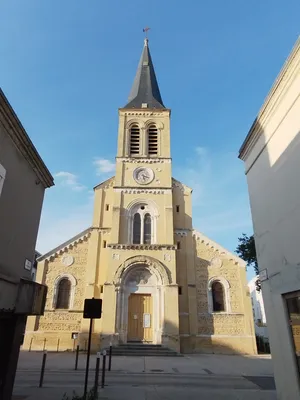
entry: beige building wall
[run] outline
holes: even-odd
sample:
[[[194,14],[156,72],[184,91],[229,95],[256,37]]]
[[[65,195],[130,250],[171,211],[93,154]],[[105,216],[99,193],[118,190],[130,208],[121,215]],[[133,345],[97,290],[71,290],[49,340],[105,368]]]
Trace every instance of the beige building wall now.
[[[298,320],[292,328],[298,345],[295,350],[291,328],[292,322],[288,313],[285,295],[294,292],[296,300],[299,295],[300,285],[299,276],[299,242],[300,208],[299,204],[300,192],[299,180],[300,160],[299,156],[300,136],[300,39],[298,39],[294,48],[282,69],[258,115],[240,151],[239,157],[244,160],[248,186],[258,261],[262,283],[262,291],[267,321],[278,399],[296,399],[300,398],[299,369],[300,364],[299,349],[299,313],[294,315]]]

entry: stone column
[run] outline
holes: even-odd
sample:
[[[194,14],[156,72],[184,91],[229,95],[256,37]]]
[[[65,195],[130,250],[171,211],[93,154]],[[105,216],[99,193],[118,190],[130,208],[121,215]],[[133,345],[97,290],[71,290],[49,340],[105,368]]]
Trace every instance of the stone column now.
[[[179,352],[180,351],[179,332],[179,321],[178,298],[178,284],[172,284],[165,286],[164,290],[165,294],[164,303],[164,322],[163,329],[162,344]]]
[[[104,286],[103,296],[102,319],[101,346],[103,347],[108,346],[110,341],[111,335],[115,335],[116,317],[116,305],[117,293],[115,289],[115,285],[109,283],[105,283]]]

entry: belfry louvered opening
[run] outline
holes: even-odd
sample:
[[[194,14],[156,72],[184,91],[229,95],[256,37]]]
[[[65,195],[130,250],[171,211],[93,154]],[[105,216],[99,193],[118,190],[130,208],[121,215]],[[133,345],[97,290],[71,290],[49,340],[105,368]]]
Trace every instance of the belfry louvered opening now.
[[[130,154],[133,155],[139,155],[140,151],[140,130],[138,125],[136,124],[135,124],[131,126],[130,131]]]
[[[148,131],[148,154],[151,155],[157,155],[158,153],[158,131],[156,125],[153,124],[149,126]]]

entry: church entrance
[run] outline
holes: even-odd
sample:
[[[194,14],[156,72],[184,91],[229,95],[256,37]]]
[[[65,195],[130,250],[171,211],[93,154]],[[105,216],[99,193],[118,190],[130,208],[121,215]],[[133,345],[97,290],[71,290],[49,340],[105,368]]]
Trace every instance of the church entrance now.
[[[169,282],[168,277],[162,265],[154,259],[143,256],[136,256],[126,261],[125,265],[120,266],[115,279],[119,284],[117,288],[116,320],[115,333],[118,339],[119,343],[135,342],[146,343],[161,344],[164,324],[164,301],[165,287],[164,282]]]
[[[127,342],[152,342],[152,330],[153,332],[152,323],[152,298],[151,294],[130,294],[128,301],[128,335]]]

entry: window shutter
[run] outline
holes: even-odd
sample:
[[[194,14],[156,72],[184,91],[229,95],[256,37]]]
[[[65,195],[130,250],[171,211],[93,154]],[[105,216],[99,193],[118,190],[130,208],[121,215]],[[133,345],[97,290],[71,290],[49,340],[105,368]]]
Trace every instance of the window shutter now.
[[[148,151],[149,155],[157,155],[158,153],[158,131],[155,125],[150,125],[148,129]]]
[[[139,155],[140,151],[140,130],[138,125],[135,124],[131,126],[130,133],[130,155],[136,156],[134,155]]]

